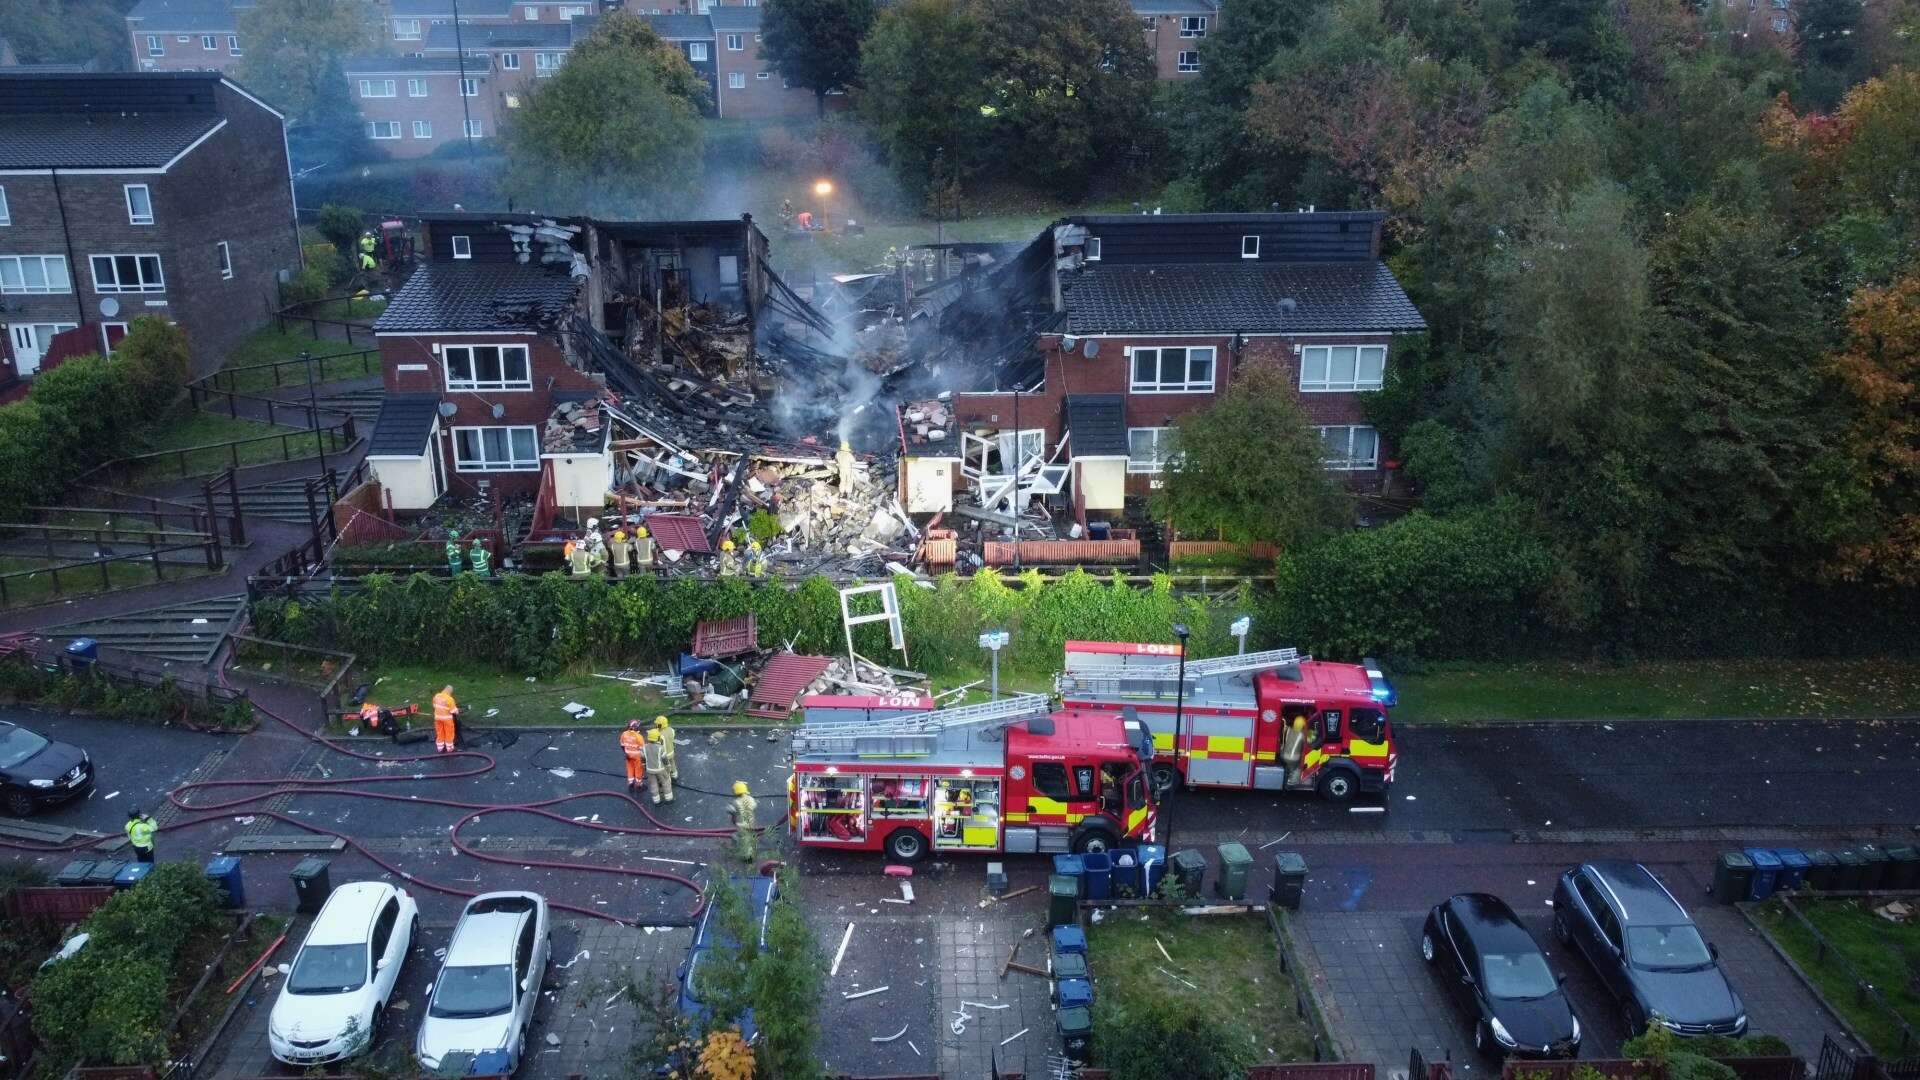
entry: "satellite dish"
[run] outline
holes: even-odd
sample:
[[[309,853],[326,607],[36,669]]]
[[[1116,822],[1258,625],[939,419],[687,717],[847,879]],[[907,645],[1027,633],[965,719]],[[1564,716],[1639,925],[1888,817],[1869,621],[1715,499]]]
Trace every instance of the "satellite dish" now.
[[[504,417],[505,410],[503,404],[496,403],[491,406],[491,414],[494,419],[500,419]]]
[[[439,404],[438,409],[441,416],[449,418],[454,417],[457,407],[452,401],[444,401]]]
[[[1298,302],[1295,298],[1289,297],[1283,297],[1278,301],[1278,305],[1281,311],[1286,314],[1291,314],[1295,312],[1298,306]]]
[[[110,317],[117,315],[120,310],[119,302],[114,297],[103,297],[99,303],[99,310],[103,316]]]
[[[1098,340],[1090,339],[1085,341],[1082,347],[1082,353],[1085,358],[1091,359],[1096,357],[1099,352],[1099,344]]]

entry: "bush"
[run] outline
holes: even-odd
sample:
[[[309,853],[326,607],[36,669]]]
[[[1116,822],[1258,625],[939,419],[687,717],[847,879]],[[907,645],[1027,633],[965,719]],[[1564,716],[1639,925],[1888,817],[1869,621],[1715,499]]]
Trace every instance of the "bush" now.
[[[317,215],[315,228],[334,248],[342,256],[353,250],[364,227],[364,213],[355,207],[329,202],[321,207]]]
[[[169,675],[153,686],[119,681],[105,675],[62,672],[42,667],[21,655],[0,659],[0,703],[43,703],[61,708],[89,711],[154,723],[164,723],[185,719],[202,725],[235,730],[246,727],[253,719],[251,704],[243,697],[224,703],[203,701],[182,691]]]
[[[1215,1018],[1168,994],[1144,988],[1127,1007],[1117,1004],[1111,995],[1097,999],[1095,1028],[1103,1034],[1094,1051],[1100,1063],[1110,1070],[1112,1080],[1156,1080],[1175,1075],[1192,1080],[1240,1080],[1254,1061],[1253,1053]]]
[[[315,301],[327,296],[331,286],[327,269],[319,265],[311,264],[291,276],[290,280],[282,287],[282,299],[285,304],[290,305]]]

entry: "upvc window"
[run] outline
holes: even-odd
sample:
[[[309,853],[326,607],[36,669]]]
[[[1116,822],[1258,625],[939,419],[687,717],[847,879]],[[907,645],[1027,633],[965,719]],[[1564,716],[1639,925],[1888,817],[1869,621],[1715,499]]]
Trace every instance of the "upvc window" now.
[[[429,94],[427,81],[423,78],[409,78],[407,82],[408,96],[414,98],[425,98]]]
[[[396,40],[419,40],[422,36],[422,27],[420,19],[396,19],[394,23],[394,36]]]
[[[375,80],[371,79],[363,79],[359,81],[360,93],[361,98],[391,98],[396,96],[396,84],[394,79]]]
[[[471,259],[472,255],[469,235],[453,235],[451,239],[451,250],[452,258],[456,260],[464,260]]]
[[[11,225],[10,212],[4,187],[0,187],[0,226]]]
[[[454,429],[455,467],[458,472],[512,471],[535,471],[540,467],[535,426],[514,426],[510,427],[463,427]]]
[[[1208,25],[1208,19],[1204,16],[1182,16],[1181,21],[1180,36],[1184,38],[1200,38],[1206,36]]]
[[[1246,259],[1258,259],[1260,254],[1260,237],[1256,235],[1245,235],[1242,239],[1241,258]]]
[[[484,137],[483,126],[483,121],[477,118],[465,120],[465,132],[467,137],[472,138],[480,138]]]
[[[367,125],[368,137],[375,140],[395,140],[401,138],[401,124],[397,121],[369,121]]]
[[[534,56],[535,60],[536,77],[549,77],[560,66],[558,62],[558,54],[545,52],[536,52]]]
[[[223,240],[216,243],[216,250],[220,272],[222,279],[230,279],[234,276],[229,243]]]
[[[474,97],[478,96],[478,90],[477,79],[471,78],[462,78],[460,81],[460,95],[463,97]]]
[[[1331,345],[1327,346],[1307,346],[1302,349],[1300,389],[1304,392],[1360,391],[1377,390],[1382,388],[1386,347],[1382,345]]]
[[[1141,17],[1142,27],[1144,31],[1151,32],[1156,29],[1156,21],[1154,16],[1148,15]]]
[[[709,60],[708,44],[704,42],[688,42],[688,59],[692,62],[703,62]]]
[[[149,57],[160,57],[165,55],[164,46],[160,35],[146,35],[146,52]]]
[[[1101,261],[1102,255],[1102,242],[1100,237],[1088,237],[1085,243],[1085,257],[1087,261]]]
[[[743,51],[743,39],[741,34],[736,33],[726,34],[726,47],[728,51]]]
[[[1376,428],[1363,425],[1338,425],[1318,427],[1323,446],[1323,463],[1326,468],[1338,471],[1352,471],[1372,469],[1378,465],[1378,440]]]
[[[1131,348],[1131,371],[1130,390],[1135,393],[1210,393],[1214,390],[1215,347],[1180,347]]]
[[[539,18],[539,12],[536,6],[528,5],[522,8],[523,18],[527,21],[537,21]]]
[[[217,37],[214,35],[201,35],[201,44],[204,51],[216,51],[218,47],[217,42]]]
[[[572,20],[585,16],[587,8],[581,5],[569,5],[558,8],[558,16],[563,20]]]
[[[728,89],[739,90],[744,89],[745,85],[745,74],[742,72],[731,72],[728,76]]]
[[[1170,458],[1169,451],[1173,429],[1169,427],[1128,428],[1128,472],[1140,474],[1161,472]]]
[[[149,225],[154,223],[154,214],[149,185],[141,184],[124,185],[125,198],[130,225]]]
[[[1180,51],[1177,56],[1177,71],[1185,73],[1197,72],[1201,69],[1198,51]]]
[[[101,293],[122,292],[165,292],[165,286],[159,254],[115,254],[111,255],[92,255],[90,260],[96,291]]]
[[[412,124],[412,136],[417,139],[432,139],[432,122],[425,120],[414,120]]]
[[[528,347],[523,345],[444,345],[442,349],[446,372],[448,390],[530,390],[532,386],[530,372]]]
[[[230,56],[238,57],[243,55],[237,35],[228,35],[227,40],[227,47]]]
[[[499,60],[503,70],[519,70],[521,66],[520,55],[515,52],[505,52],[500,54]]]
[[[71,292],[71,286],[66,259],[59,255],[0,255],[0,293],[23,294],[50,294]]]
[[[771,76],[769,72],[756,72],[755,76],[756,80],[770,80]]]

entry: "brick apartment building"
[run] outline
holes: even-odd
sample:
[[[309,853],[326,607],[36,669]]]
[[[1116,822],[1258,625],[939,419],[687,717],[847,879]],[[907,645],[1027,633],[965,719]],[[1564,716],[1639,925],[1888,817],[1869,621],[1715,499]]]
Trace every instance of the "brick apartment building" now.
[[[788,86],[761,53],[761,9],[756,5],[714,5],[705,15],[712,24],[716,69],[716,114],[721,117],[751,119],[815,115],[815,97],[809,89]],[[828,98],[829,108],[845,106],[846,96],[832,93]]]
[[[1380,257],[1381,212],[1078,216],[1055,223],[1006,265],[998,287],[1043,314],[1044,329],[1036,335],[1040,372],[1006,390],[953,396],[954,429],[942,440],[904,445],[903,486],[912,512],[934,512],[959,478],[1009,474],[1012,459],[1048,462],[1042,494],[1070,487],[1078,513],[1113,511],[1158,486],[1169,431],[1178,416],[1210,406],[1248,365],[1271,364],[1282,370],[1325,443],[1327,464],[1357,490],[1378,490],[1389,453],[1365,418],[1364,397],[1381,389],[1397,335],[1424,329],[1424,321]]]
[[[711,97],[717,102],[717,92],[714,28],[710,19],[704,15],[682,14],[646,14],[641,16],[659,37],[679,50],[696,72],[707,84]]]
[[[141,0],[125,16],[133,60],[141,71],[216,71],[230,74],[239,64],[244,45],[238,32],[238,13],[253,7],[252,0]]]
[[[1722,19],[1727,29],[1745,38],[1750,45],[1771,45],[1784,49],[1790,49],[1795,42],[1796,16],[1792,0],[1723,0]]]
[[[342,68],[372,144],[399,159],[424,157],[447,145],[497,136],[504,94],[497,86],[491,57],[485,53],[468,57],[358,57],[343,61]]]
[[[228,350],[259,325],[277,301],[277,276],[300,262],[282,114],[217,73],[0,74],[0,324],[19,375],[33,374],[53,335],[85,324],[96,326],[104,348],[138,315],[162,314],[186,329],[198,372],[217,367]]]
[[[1147,44],[1153,55],[1158,79],[1172,81],[1196,78],[1201,68],[1200,43],[1211,33],[1219,31],[1220,7],[1218,0],[1131,0],[1132,11],[1141,19]]]

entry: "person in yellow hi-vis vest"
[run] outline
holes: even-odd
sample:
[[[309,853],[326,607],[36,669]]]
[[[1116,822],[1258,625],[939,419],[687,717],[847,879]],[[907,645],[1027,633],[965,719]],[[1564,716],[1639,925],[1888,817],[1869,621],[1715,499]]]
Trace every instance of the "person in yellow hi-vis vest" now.
[[[661,732],[657,729],[649,731],[645,747],[645,756],[647,772],[647,786],[654,804],[664,801],[671,803],[674,798],[672,778],[663,755]]]
[[[151,816],[140,810],[130,810],[128,816],[126,834],[138,862],[152,864],[155,860],[154,835],[157,829],[157,824]]]
[[[661,738],[663,757],[668,775],[672,781],[677,781],[679,777],[675,753],[676,734],[665,715],[660,715],[655,717],[654,726]]]
[[[456,717],[459,711],[450,684],[443,687],[432,699],[436,747],[438,752],[451,752],[455,750],[456,728]]]
[[[641,723],[637,718],[630,720],[627,730],[620,733],[619,740],[625,757],[627,784],[630,789],[637,789],[642,783],[646,775],[645,754],[645,741],[641,728]]]

